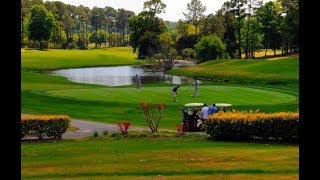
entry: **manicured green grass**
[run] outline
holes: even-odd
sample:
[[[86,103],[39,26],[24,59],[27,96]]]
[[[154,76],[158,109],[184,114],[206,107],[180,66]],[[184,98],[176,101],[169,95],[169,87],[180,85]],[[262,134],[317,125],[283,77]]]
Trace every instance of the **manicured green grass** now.
[[[145,122],[143,114],[139,107],[140,101],[158,103],[156,102],[165,103],[168,105],[163,118],[160,124],[162,128],[174,129],[176,124],[180,123],[182,119],[182,114],[179,108],[185,104],[191,102],[204,102],[209,104],[215,102],[222,102],[234,104],[234,109],[239,110],[254,110],[259,109],[266,112],[275,111],[297,111],[298,101],[296,92],[263,88],[224,86],[202,86],[200,89],[200,98],[192,98],[192,89],[185,86],[181,86],[177,98],[179,102],[173,102],[170,92],[172,87],[143,87],[141,92],[136,92],[134,87],[124,88],[83,88],[47,90],[39,90],[23,91],[22,94],[24,101],[22,101],[22,109],[27,112],[34,113],[67,114],[74,118],[86,119],[110,123],[114,123],[125,120],[131,121],[134,125],[145,126]]]
[[[21,149],[22,165],[22,179],[35,179],[52,178],[59,179],[63,178],[74,179],[97,178],[115,178],[115,177],[128,179],[135,178],[149,178],[158,177],[183,179],[187,177],[194,178],[206,177],[210,179],[216,177],[250,177],[258,179],[260,177],[264,179],[272,177],[273,179],[286,178],[298,179],[298,147],[294,145],[287,145],[248,143],[217,142],[198,139],[194,140],[190,138],[143,138],[125,139],[121,138],[117,140],[110,138],[91,138],[86,140],[67,140],[55,142],[35,143],[22,143]]]
[[[289,57],[291,58],[287,58],[276,60],[235,60],[215,60],[200,64],[196,66],[181,68],[172,70],[167,73],[171,74],[189,76],[196,77],[200,77],[209,78],[215,81],[224,81],[236,83],[266,84],[271,84],[298,85],[299,79],[299,58]]]
[[[135,59],[137,57],[136,54],[132,53],[132,48],[126,47],[119,48],[105,48],[101,49],[79,50],[48,50],[44,51],[30,50],[21,50],[22,62],[21,60],[22,69],[35,70],[51,69],[68,68],[80,67],[105,66],[123,65],[130,64],[139,64],[143,61]]]
[[[199,87],[200,97],[196,99],[190,96],[194,88],[187,84],[181,86],[178,92],[178,102],[173,102],[171,95],[172,84],[153,84],[147,85],[143,84],[141,93],[135,92],[134,86],[112,87],[75,83],[68,81],[65,77],[53,76],[46,73],[40,73],[38,70],[49,67],[53,69],[64,67],[66,68],[82,66],[98,66],[100,62],[104,65],[124,64],[141,62],[141,60],[135,60],[131,49],[127,48],[107,48],[101,49],[83,51],[61,50],[37,51],[22,51],[22,86],[22,102],[21,107],[23,113],[38,114],[66,114],[73,118],[77,118],[110,123],[116,123],[120,121],[127,120],[131,121],[133,125],[140,126],[145,126],[145,121],[142,112],[139,108],[139,102],[144,101],[159,102],[168,104],[168,107],[160,124],[160,128],[175,129],[175,124],[180,123],[182,119],[182,114],[179,108],[186,103],[193,102],[201,102],[210,104],[216,102],[223,102],[233,104],[236,110],[259,110],[265,112],[294,111],[298,111],[298,91],[297,86],[246,86],[227,83],[218,83],[203,81]],[[234,62],[239,63],[240,68],[243,62],[235,61],[230,61],[229,66],[234,67]],[[97,54],[105,54],[105,59],[99,59]],[[63,57],[67,57],[70,64],[64,64]],[[114,60],[115,56],[123,58]],[[68,56],[62,56],[63,52]]]
[[[254,143],[240,143],[207,141],[205,137],[199,138],[186,137],[156,138],[112,138],[108,137],[71,140],[26,143],[22,141],[22,179],[163,179],[224,179],[298,179],[298,146]],[[237,110],[259,109],[265,112],[298,111],[298,85],[289,86],[277,85],[256,85],[260,80],[253,80],[251,85],[241,85],[222,82],[204,81],[200,84],[200,97],[196,99],[190,96],[193,88],[187,84],[182,85],[178,92],[178,102],[173,102],[171,96],[171,89],[173,85],[156,83],[147,85],[143,84],[141,93],[135,92],[134,86],[114,87],[75,83],[68,81],[65,77],[53,76],[45,73],[45,70],[79,67],[108,66],[144,63],[136,59],[130,48],[103,48],[83,51],[66,50],[32,51],[26,50],[22,52],[22,73],[21,108],[23,113],[38,114],[65,114],[75,118],[111,123],[127,120],[131,121],[133,126],[145,126],[144,116],[139,109],[139,101],[165,102],[168,106],[162,121],[159,127],[174,130],[177,123],[181,123],[182,117],[179,107],[188,102],[221,102],[232,103]],[[226,74],[242,68],[242,63],[238,66],[231,64],[229,70],[224,63]],[[250,71],[256,72],[254,77],[258,79],[265,74],[272,74],[273,70],[261,74],[253,65]],[[274,78],[284,78],[280,71]],[[216,67],[211,65],[209,69],[202,69],[210,72]],[[242,79],[251,81],[250,77],[243,76]],[[287,66],[291,69],[298,68]],[[208,77],[214,77],[209,73]]]

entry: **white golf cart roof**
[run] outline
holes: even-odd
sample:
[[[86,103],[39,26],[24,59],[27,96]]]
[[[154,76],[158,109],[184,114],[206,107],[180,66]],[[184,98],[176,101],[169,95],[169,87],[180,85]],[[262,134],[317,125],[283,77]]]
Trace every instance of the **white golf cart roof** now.
[[[205,104],[203,103],[188,103],[183,106],[188,107],[195,107],[202,106]],[[231,104],[223,103],[215,103],[216,107],[222,107],[220,108],[227,107],[232,107],[232,105]]]
[[[220,108],[225,107],[232,107],[232,105],[231,104],[223,103],[216,103],[214,104],[218,107],[222,107]]]
[[[191,107],[202,106],[205,104],[203,103],[188,103],[183,106],[187,107]]]

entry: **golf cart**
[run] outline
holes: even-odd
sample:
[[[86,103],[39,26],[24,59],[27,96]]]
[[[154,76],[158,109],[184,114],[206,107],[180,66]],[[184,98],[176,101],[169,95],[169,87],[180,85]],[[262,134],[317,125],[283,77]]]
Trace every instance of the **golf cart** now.
[[[228,111],[232,111],[232,105],[231,104],[223,103],[215,103],[215,104],[217,108],[217,112],[221,111],[221,110],[225,112]]]
[[[182,109],[181,109],[183,113],[183,123],[182,121],[183,126],[183,130],[184,132],[191,131],[197,131],[201,130],[197,127],[197,122],[200,121],[202,121],[201,116],[201,112],[200,114],[201,108],[202,108],[204,104],[202,103],[186,103]]]
[[[187,132],[190,131],[203,131],[205,127],[204,128],[203,120],[201,117],[201,110],[204,104],[205,103],[188,103],[184,105],[184,106],[181,110],[183,113],[183,122],[182,120],[183,126],[183,131]],[[217,112],[222,111],[227,112],[225,111],[230,111],[232,110],[232,106],[231,104],[223,103],[215,103],[215,104],[217,108]]]

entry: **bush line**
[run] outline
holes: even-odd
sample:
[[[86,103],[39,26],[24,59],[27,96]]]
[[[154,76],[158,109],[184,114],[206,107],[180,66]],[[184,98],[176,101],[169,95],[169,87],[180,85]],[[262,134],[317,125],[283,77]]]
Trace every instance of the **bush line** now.
[[[242,140],[259,139],[268,140],[272,138],[276,140],[280,140],[286,142],[296,142],[299,138],[299,113],[285,112],[274,113],[272,114],[253,112],[238,112],[235,111],[231,112],[220,112],[213,115],[209,117],[206,121],[206,132],[211,135],[211,137],[217,140]]]
[[[40,139],[44,139],[42,138],[46,136],[48,137],[52,137],[60,139],[62,138],[63,133],[65,133],[71,123],[71,119],[69,116],[63,115],[46,115],[42,116],[21,116],[21,138],[25,137],[26,136],[36,136]]]

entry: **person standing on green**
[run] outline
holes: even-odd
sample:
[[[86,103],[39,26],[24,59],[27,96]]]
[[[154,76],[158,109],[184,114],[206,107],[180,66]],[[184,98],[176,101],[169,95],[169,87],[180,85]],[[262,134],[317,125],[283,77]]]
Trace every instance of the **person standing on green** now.
[[[136,87],[136,89],[139,93],[140,90],[141,82],[140,78],[138,74],[136,74],[135,79]]]
[[[199,88],[199,81],[196,77],[194,83],[194,87],[193,96],[195,97],[199,97],[198,86]]]

